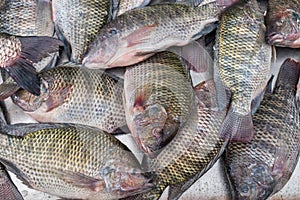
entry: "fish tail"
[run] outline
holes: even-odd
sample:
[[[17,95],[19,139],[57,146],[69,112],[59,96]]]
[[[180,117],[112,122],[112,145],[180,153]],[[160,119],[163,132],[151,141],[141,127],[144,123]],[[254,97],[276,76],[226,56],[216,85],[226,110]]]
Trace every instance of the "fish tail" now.
[[[285,60],[281,67],[279,72],[278,77],[276,84],[276,86],[281,85],[289,85],[296,88],[296,86],[299,80],[300,72],[300,62],[298,62],[290,58],[289,58]]]
[[[224,120],[222,125],[220,129],[220,136],[225,139],[230,139],[231,141],[244,142],[248,142],[252,139],[254,132],[252,117],[250,112],[246,115],[242,115],[233,111],[232,107],[230,107],[230,108],[225,119]]]
[[[39,61],[50,53],[57,51],[62,44],[61,41],[54,38],[44,36],[34,37],[27,36],[29,37],[18,37],[21,43],[21,55],[16,58],[9,66],[5,67],[5,69],[9,74],[16,82],[19,86],[35,95],[40,95],[40,80],[36,71],[32,64]]]

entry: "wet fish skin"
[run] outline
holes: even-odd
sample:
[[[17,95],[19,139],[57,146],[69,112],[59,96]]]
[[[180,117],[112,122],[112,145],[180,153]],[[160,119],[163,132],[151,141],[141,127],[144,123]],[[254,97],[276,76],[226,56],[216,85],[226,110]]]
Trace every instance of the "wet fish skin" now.
[[[18,36],[47,36],[51,37],[54,32],[54,27],[52,19],[52,15],[51,2],[50,0],[28,0],[24,1],[14,0],[2,0],[0,3],[0,32]]]
[[[0,198],[3,200],[23,200],[23,198],[22,196],[15,185],[13,183],[8,173],[5,168],[1,163],[0,166]]]
[[[118,16],[130,10],[141,7],[144,7],[150,3],[150,0],[133,0],[135,1],[131,0],[120,0],[119,3],[119,5],[117,15]]]
[[[300,10],[299,1],[295,0],[281,1],[283,0],[272,0],[274,1],[269,1],[268,6],[268,11],[266,17],[267,31],[266,36],[267,42],[271,45],[279,46],[283,47],[298,48],[300,47]]]
[[[230,8],[222,15],[218,32],[215,55],[215,71],[214,76],[218,89],[223,85],[229,90],[231,94],[229,111],[222,125],[220,133],[222,137],[230,138],[234,141],[250,141],[253,136],[253,124],[251,114],[251,102],[260,95],[267,83],[270,69],[271,57],[271,47],[265,43],[265,34],[264,17],[258,6],[256,0],[242,1]],[[218,95],[218,101],[221,107],[226,107],[223,102],[228,102],[225,98]]]
[[[96,40],[91,44],[83,61],[84,66],[91,68],[108,68],[120,66],[128,66],[144,60],[148,58],[158,51],[163,51],[172,46],[183,46],[194,40],[198,39],[202,35],[216,27],[214,23],[218,20],[218,7],[215,2],[196,9],[190,6],[177,4],[165,4],[149,6],[132,10],[121,15],[103,27],[99,33]]]
[[[149,178],[145,177],[140,168],[140,165],[132,153],[121,143],[116,139],[108,134],[96,128],[81,125],[69,124],[17,124],[15,125],[2,125],[2,129],[0,137],[0,146],[1,150],[0,157],[1,162],[32,188],[41,191],[64,198],[73,199],[115,199],[145,191],[153,186],[149,182]],[[9,133],[10,135],[2,134]]]
[[[156,158],[150,159],[145,156],[142,165],[146,170],[154,173],[155,174],[152,182],[156,187],[148,192],[130,197],[124,199],[129,200],[146,200],[154,200],[159,198],[164,190],[168,185],[170,186],[168,199],[178,199],[182,194],[186,190],[203,175],[206,171],[210,169],[224,151],[228,143],[228,142],[219,137],[219,130],[227,110],[221,111],[214,110],[216,105],[212,104],[209,99],[202,99],[200,105],[212,106],[208,107],[197,106],[191,112],[190,117],[184,126],[180,128],[180,129],[174,138],[161,152]],[[215,97],[215,92],[207,91],[207,89],[203,92],[211,93],[213,100]],[[210,96],[206,94],[202,94],[202,96]],[[178,185],[182,187],[177,187]]]
[[[131,133],[141,150],[150,156],[155,156],[161,148],[168,144],[177,132],[178,128],[186,122],[192,107],[193,101],[193,90],[191,84],[191,80],[180,59],[176,54],[169,52],[161,52],[143,62],[127,67],[124,77],[124,88],[125,106],[126,120]]]
[[[12,96],[13,102],[24,110],[29,115],[39,122],[66,123],[78,123],[93,126],[110,133],[114,133],[119,128],[126,125],[125,111],[124,111],[122,95],[123,93],[123,80],[112,76],[103,71],[96,71],[81,67],[80,65],[74,67],[71,63],[56,67],[52,69],[38,73],[42,83],[40,96],[36,96],[25,90],[19,90]],[[9,89],[7,87],[3,89]]]
[[[33,67],[33,63],[36,63],[48,55],[48,53],[57,52],[62,44],[60,40],[45,36],[29,36],[19,37],[3,33],[0,33],[0,45],[1,49],[0,54],[0,68],[5,69],[9,74],[16,82],[19,86],[23,88],[36,95],[39,95],[40,83],[39,77],[37,75],[35,68]]]
[[[257,112],[253,115],[254,129],[254,136],[250,143],[231,143],[226,150],[225,165],[227,169],[227,174],[231,183],[234,199],[241,199],[245,200],[252,199],[266,199],[276,193],[286,184],[294,170],[298,160],[300,147],[300,119],[299,112],[296,107],[295,98],[296,86],[300,73],[300,65],[295,63],[295,61],[288,59],[282,64],[279,74],[273,93],[266,93]]]
[[[94,0],[53,0],[52,2],[53,14],[54,22],[60,38],[64,38],[71,47],[71,52],[68,52],[68,56],[70,56],[70,61],[77,63],[81,63],[84,55],[89,45],[96,37],[103,25],[109,21],[112,10],[112,2],[109,0],[100,0],[102,1]]]

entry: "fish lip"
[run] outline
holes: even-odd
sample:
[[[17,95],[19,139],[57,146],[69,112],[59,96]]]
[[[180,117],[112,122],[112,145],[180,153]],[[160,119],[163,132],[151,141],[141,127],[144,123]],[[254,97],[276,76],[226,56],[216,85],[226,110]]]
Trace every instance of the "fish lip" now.
[[[279,33],[274,32],[270,32],[272,33],[268,34],[266,39],[267,43],[271,44],[272,45],[276,44],[277,43],[281,43],[285,38],[285,36]]]

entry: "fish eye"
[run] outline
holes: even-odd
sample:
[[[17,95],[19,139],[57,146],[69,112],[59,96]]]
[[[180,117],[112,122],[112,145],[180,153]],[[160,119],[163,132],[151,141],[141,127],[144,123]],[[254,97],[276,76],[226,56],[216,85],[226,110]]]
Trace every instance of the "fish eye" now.
[[[112,35],[116,35],[117,34],[117,30],[116,29],[113,29],[109,30],[109,33]]]

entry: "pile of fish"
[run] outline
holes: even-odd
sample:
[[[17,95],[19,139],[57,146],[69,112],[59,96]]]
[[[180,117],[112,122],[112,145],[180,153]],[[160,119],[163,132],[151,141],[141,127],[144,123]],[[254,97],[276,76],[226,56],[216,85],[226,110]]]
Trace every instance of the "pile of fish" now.
[[[168,199],[177,199],[215,164],[219,158],[223,159],[232,194],[232,199],[249,200],[267,199],[283,188],[290,178],[298,161],[300,145],[300,62],[289,58],[283,62],[278,74],[272,74],[272,67],[276,60],[276,47],[300,48],[300,3],[295,0],[169,0],[140,1],[126,0],[113,1],[109,0],[5,0],[0,2],[0,64],[3,82],[0,86],[0,95],[2,114],[0,121],[0,199],[24,199],[11,180],[6,170],[13,172],[30,188],[51,194],[64,199],[137,199],[157,200],[169,186]],[[9,98],[38,123],[11,123],[9,110],[7,104]],[[129,133],[141,159],[115,136]]]

